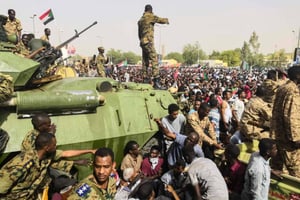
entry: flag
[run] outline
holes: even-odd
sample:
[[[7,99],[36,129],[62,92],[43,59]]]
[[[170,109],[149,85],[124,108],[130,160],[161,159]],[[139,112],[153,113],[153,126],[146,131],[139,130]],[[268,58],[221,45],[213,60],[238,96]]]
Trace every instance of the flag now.
[[[39,17],[39,18],[43,23],[45,25],[52,21],[53,19],[54,21],[54,18],[53,13],[51,9],[48,10]]]
[[[123,66],[127,66],[127,59],[123,61],[118,64],[118,67]]]

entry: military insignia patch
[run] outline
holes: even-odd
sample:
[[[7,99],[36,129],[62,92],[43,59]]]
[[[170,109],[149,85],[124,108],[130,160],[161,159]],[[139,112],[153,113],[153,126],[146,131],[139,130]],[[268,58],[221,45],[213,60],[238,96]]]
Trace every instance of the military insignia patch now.
[[[89,185],[85,183],[86,184],[84,184],[77,189],[76,192],[78,195],[78,196],[83,197],[87,195],[91,190],[90,186]]]

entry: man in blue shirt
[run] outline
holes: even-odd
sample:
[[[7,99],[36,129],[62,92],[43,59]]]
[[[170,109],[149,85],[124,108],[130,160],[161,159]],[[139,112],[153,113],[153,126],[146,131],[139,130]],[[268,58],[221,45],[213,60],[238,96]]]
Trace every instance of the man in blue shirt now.
[[[268,200],[268,196],[270,181],[271,169],[269,163],[269,159],[277,155],[277,149],[275,141],[271,139],[267,138],[260,139],[259,147],[259,151],[252,154],[247,168],[246,170],[244,188],[242,192],[242,198],[240,199],[247,200]]]

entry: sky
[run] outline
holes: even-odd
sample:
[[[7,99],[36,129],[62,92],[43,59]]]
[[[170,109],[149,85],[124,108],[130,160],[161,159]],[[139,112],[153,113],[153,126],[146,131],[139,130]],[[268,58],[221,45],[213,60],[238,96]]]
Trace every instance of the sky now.
[[[7,11],[10,7],[16,11],[16,17],[21,20],[23,28],[22,34],[35,32],[36,37],[42,37],[44,28],[50,28],[52,32],[50,38],[51,45],[56,46],[74,35],[76,30],[80,31],[94,22],[99,22],[69,45],[76,47],[76,53],[85,56],[91,56],[97,53],[97,47],[102,46],[107,50],[113,49],[125,52],[131,51],[141,56],[138,38],[137,22],[142,15],[146,4],[151,4],[155,15],[168,18],[170,25],[155,25],[155,43],[156,51],[165,55],[171,52],[182,52],[184,45],[199,43],[202,50],[209,54],[214,50],[219,51],[230,50],[243,47],[244,40],[248,42],[252,32],[256,32],[259,37],[260,47],[260,53],[272,53],[277,50],[283,49],[287,52],[292,52],[297,45],[300,34],[300,0],[176,0],[105,0],[25,0],[9,0],[1,2],[0,14],[7,15]],[[38,17],[51,7],[55,20],[44,26]]]

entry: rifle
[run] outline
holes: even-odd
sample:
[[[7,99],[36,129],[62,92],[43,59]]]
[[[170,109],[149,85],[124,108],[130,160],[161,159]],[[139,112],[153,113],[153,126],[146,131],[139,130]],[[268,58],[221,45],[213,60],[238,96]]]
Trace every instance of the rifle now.
[[[49,67],[49,66],[53,64],[55,60],[62,56],[61,50],[60,49],[68,44],[77,38],[83,33],[89,29],[93,26],[97,24],[97,21],[96,21],[81,31],[79,32],[78,33],[76,29],[75,31],[75,35],[70,38],[54,48],[52,47],[47,49],[39,54],[39,57],[35,60],[40,63],[40,67],[38,67],[34,74],[33,73],[32,79],[39,79],[45,77],[47,74],[47,70]]]

